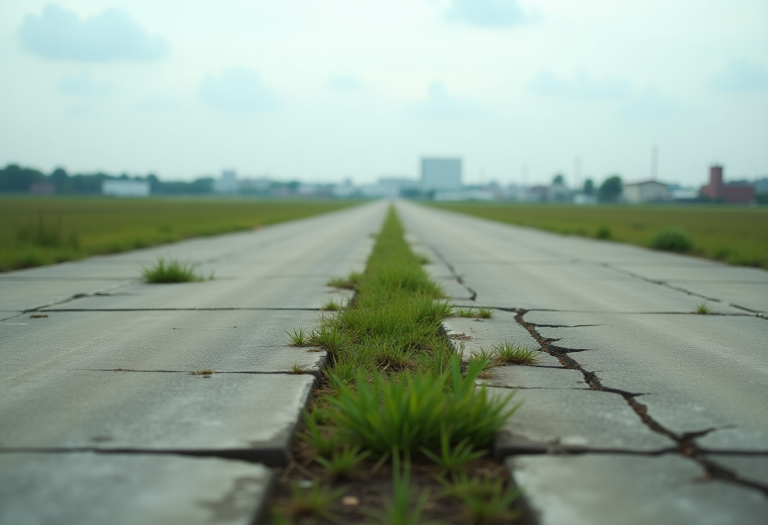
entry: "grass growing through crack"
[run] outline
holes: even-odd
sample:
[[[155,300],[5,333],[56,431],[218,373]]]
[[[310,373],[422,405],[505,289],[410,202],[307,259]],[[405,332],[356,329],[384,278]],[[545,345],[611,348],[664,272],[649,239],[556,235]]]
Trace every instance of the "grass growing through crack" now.
[[[391,496],[374,509],[361,507],[356,514],[358,522],[367,516],[383,523],[422,523],[430,493],[426,488],[412,497],[411,468],[418,464],[422,476],[417,482],[421,487],[438,486],[431,478],[437,473],[456,473],[485,454],[494,435],[517,408],[510,403],[513,393],[505,397],[492,397],[485,387],[476,387],[476,380],[488,363],[488,359],[475,359],[465,366],[441,331],[441,321],[452,314],[452,308],[444,299],[443,290],[428,277],[421,265],[423,261],[411,252],[403,237],[403,229],[394,213],[390,211],[363,273],[330,281],[330,285],[356,290],[355,299],[336,312],[323,314],[318,327],[308,330],[299,328],[287,333],[293,345],[319,347],[327,351],[326,386],[304,418],[304,429],[300,434],[305,465],[323,472],[317,479],[333,480],[354,476],[363,463],[374,472],[388,464],[392,473]],[[491,317],[491,309],[471,309],[471,317]],[[470,509],[454,497],[452,505],[460,505],[469,516]],[[298,517],[285,503],[284,515]],[[426,483],[423,472],[425,468],[433,469]]]
[[[195,271],[196,265],[192,263],[187,263],[171,258],[166,259],[161,257],[151,266],[143,268],[142,276],[145,282],[150,283],[172,283],[197,282],[207,280],[202,276]],[[213,280],[213,273],[208,279]]]
[[[705,301],[704,301],[697,303],[696,309],[696,313],[701,315],[705,315],[711,313],[712,309],[710,305]]]
[[[476,309],[469,307],[471,308],[460,308],[453,311],[454,315],[459,317],[466,318],[481,318],[485,319],[493,317],[493,310],[489,308],[481,307]]]

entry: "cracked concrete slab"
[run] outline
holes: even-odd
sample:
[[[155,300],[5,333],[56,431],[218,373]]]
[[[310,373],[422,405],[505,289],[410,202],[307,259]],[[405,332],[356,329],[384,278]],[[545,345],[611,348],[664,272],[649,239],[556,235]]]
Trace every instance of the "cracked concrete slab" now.
[[[212,308],[295,308],[318,309],[329,300],[341,301],[350,299],[352,295],[350,291],[341,291],[325,286],[329,278],[325,276],[286,276],[282,277],[243,278],[230,280],[218,279],[212,281],[172,284],[157,284],[133,283],[122,287],[110,295],[98,295],[81,298],[51,307],[46,310],[90,310]]]
[[[264,511],[273,475],[265,466],[221,459],[180,457],[155,455],[108,455],[88,453],[66,454],[0,454],[0,523],[18,525],[74,524],[86,525],[206,525],[217,523],[232,525],[251,525],[255,517]]]
[[[512,389],[518,388],[525,389],[569,389],[590,390],[589,386],[584,380],[583,375],[580,371],[570,369],[555,365],[543,365],[550,359],[540,361],[536,366],[527,366],[511,365],[494,367],[489,369],[484,373],[486,377],[477,381],[478,383],[496,387]],[[553,358],[547,354],[541,353],[541,357]]]
[[[501,344],[505,342],[534,351],[540,351],[541,347],[525,328],[517,323],[513,313],[502,311],[494,311],[494,317],[485,319],[473,318],[451,317],[443,320],[443,328],[457,350],[462,351],[464,358],[468,359],[473,353],[478,353],[484,350],[490,353],[494,345]],[[559,362],[551,356],[544,354],[539,356],[542,364],[553,366],[560,366]]]
[[[317,312],[283,310],[269,311],[56,312],[48,310],[46,318],[33,319],[26,315],[0,323],[0,341],[4,350],[4,366],[0,368],[0,381],[47,375],[51,371],[85,369],[95,370],[112,369],[191,371],[205,369],[221,372],[290,372],[295,364],[310,371],[317,371],[325,358],[325,352],[314,352],[307,348],[293,348],[286,330],[302,327],[309,328],[317,324],[322,314]]]
[[[693,312],[701,298],[667,287],[661,286],[614,271],[608,268],[581,263],[574,263],[563,266],[519,265],[512,267],[480,263],[470,265],[457,264],[456,268],[468,286],[477,292],[475,303],[509,308],[623,312],[652,312],[657,311]],[[735,309],[723,303],[712,303],[713,311],[721,313],[740,313]]]
[[[762,525],[768,515],[768,498],[754,490],[716,480],[707,480],[704,471],[694,462],[675,455],[664,455],[656,457],[621,455],[587,455],[521,456],[508,459],[506,463],[511,475],[523,491],[523,498],[540,525],[666,525]]]
[[[0,309],[18,311],[30,310],[53,304],[70,299],[75,295],[109,291],[124,285],[126,281],[102,280],[52,280],[38,281],[16,280],[5,278],[0,278]]]
[[[571,390],[527,389],[517,391],[512,401],[523,404],[507,422],[495,440],[495,455],[500,457],[528,450],[567,447],[591,449],[652,452],[675,447],[673,441],[648,429],[620,395],[590,390]],[[509,395],[510,390],[489,387],[489,392],[496,396]]]
[[[674,281],[693,282],[740,283],[753,283],[768,284],[768,272],[761,269],[733,266],[715,262],[711,262],[707,265],[699,264],[687,266],[678,265],[670,266],[650,266],[614,265],[645,279],[666,282]]]
[[[768,450],[768,420],[763,406],[754,400],[768,398],[768,364],[765,359],[765,342],[768,338],[768,324],[764,320],[749,316],[592,314],[568,312],[529,312],[523,317],[527,322],[546,325],[561,324],[569,325],[594,324],[599,325],[575,328],[543,327],[537,329],[543,337],[555,339],[556,348],[587,350],[569,355],[587,371],[595,372],[604,387],[646,394],[636,399],[647,407],[649,415],[667,429],[680,435],[712,428],[735,426],[734,434],[747,433],[753,446]],[[740,447],[740,439],[732,439],[731,447]]]
[[[712,462],[719,467],[723,468],[733,473],[741,480],[760,485],[768,492],[768,451],[763,455],[713,454],[701,454],[704,459]]]
[[[768,313],[768,284],[762,283],[722,282],[690,281],[669,281],[670,285],[684,289],[688,291],[705,297],[717,299],[722,302],[757,312]]]
[[[4,394],[0,404],[0,419],[4,420],[0,433],[0,449],[83,449],[206,452],[210,454],[231,454],[272,465],[287,463],[290,444],[300,416],[312,392],[315,377],[307,374],[214,374],[209,377],[179,373],[60,371],[48,374],[15,378],[4,383]]]

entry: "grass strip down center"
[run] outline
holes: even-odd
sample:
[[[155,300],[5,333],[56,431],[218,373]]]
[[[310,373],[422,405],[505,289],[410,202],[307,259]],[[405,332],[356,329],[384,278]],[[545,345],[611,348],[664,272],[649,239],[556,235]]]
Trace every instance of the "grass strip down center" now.
[[[282,489],[283,496],[273,508],[273,523],[303,523],[305,519],[333,522],[346,515],[354,516],[353,523],[365,516],[384,523],[409,523],[464,514],[468,523],[505,523],[517,514],[509,508],[517,494],[507,483],[503,468],[497,465],[495,477],[478,473],[488,471],[487,451],[494,435],[518,407],[509,403],[514,393],[493,397],[484,386],[476,387],[476,379],[491,362],[487,356],[474,357],[465,365],[442,332],[441,320],[453,313],[440,286],[432,281],[421,266],[423,259],[415,255],[404,240],[402,225],[391,207],[363,273],[335,280],[328,284],[355,289],[356,295],[349,305],[323,317],[319,326],[309,331],[299,327],[290,334],[295,346],[320,347],[328,352],[325,385],[305,416],[305,429],[300,434],[299,461],[316,473],[309,492],[298,489],[296,484],[307,483],[306,478]],[[365,478],[370,485],[378,472],[388,468],[392,478],[391,489],[369,508],[349,509],[335,501],[355,501],[337,490],[339,480]],[[411,471],[418,468],[421,474],[415,488],[411,486]],[[314,494],[314,511],[299,502]],[[372,472],[362,475],[366,465]]]

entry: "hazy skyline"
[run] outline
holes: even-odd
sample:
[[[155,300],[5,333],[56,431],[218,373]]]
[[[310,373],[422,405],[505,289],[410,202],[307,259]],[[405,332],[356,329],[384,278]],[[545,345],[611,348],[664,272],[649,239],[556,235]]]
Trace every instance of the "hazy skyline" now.
[[[464,182],[522,182],[522,166],[527,165],[527,183],[547,182],[559,171],[570,185],[619,172],[627,182],[651,177],[651,147],[659,146],[659,180],[694,185],[704,183],[710,163],[723,163],[727,179],[768,176],[768,8],[766,0],[622,0],[536,0],[271,0],[59,1],[4,0],[0,5],[0,62],[5,73],[0,88],[0,165],[12,162],[49,171],[60,165],[69,171],[144,174],[152,171],[165,180],[190,179],[230,168],[244,175],[336,183],[348,177],[362,184],[383,176],[417,176],[421,156],[458,156],[464,159]],[[581,177],[573,175],[576,155],[581,159]]]

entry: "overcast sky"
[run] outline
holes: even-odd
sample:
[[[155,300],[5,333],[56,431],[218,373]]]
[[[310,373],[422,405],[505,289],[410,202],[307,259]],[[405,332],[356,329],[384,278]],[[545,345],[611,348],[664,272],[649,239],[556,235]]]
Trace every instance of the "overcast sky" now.
[[[692,185],[704,183],[710,163],[723,163],[727,179],[768,176],[768,0],[297,0],[56,0],[52,3],[27,0],[0,1],[0,164],[17,163],[49,171],[58,165],[75,172],[102,170],[112,173],[157,174],[164,179],[190,179],[231,167],[240,175],[333,182],[349,177],[361,184],[383,176],[417,177],[421,156],[462,156],[465,182],[545,182],[561,171],[570,185],[618,172],[626,182],[650,178],[652,146],[658,145],[658,179]]]

